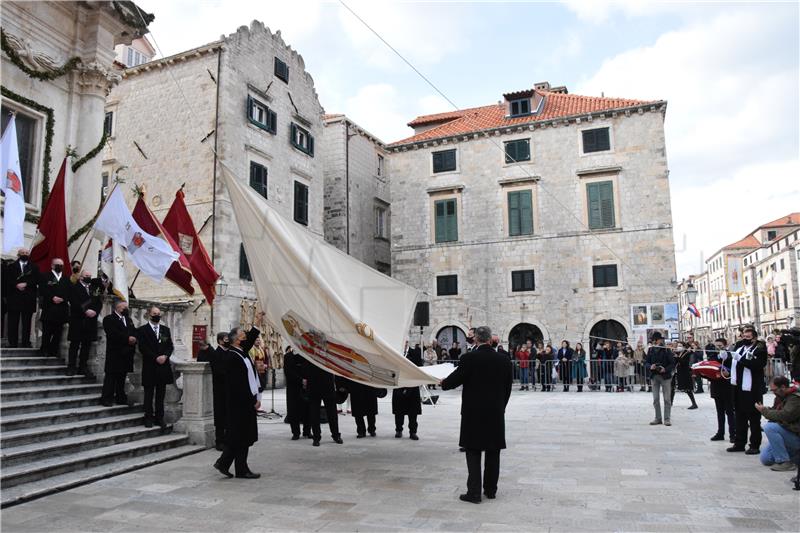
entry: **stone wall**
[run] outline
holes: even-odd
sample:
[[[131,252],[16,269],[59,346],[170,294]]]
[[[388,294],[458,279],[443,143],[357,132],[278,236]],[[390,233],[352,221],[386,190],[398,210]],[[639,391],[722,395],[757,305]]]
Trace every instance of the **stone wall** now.
[[[487,324],[505,340],[513,326],[524,321],[540,328],[546,341],[587,341],[590,328],[601,319],[616,319],[631,333],[629,304],[676,301],[674,252],[669,187],[662,112],[653,111],[625,116],[621,114],[591,121],[589,127],[611,126],[612,144],[611,151],[585,155],[580,152],[580,130],[589,126],[585,123],[518,129],[513,133],[474,137],[437,146],[395,148],[392,154],[392,275],[426,293],[431,303],[431,327],[424,333],[430,339],[445,325],[465,326]],[[616,229],[589,232],[586,228],[585,182],[599,177],[615,181]],[[532,236],[508,237],[506,192],[514,188],[532,188],[534,231]],[[458,202],[458,243],[435,244],[432,229],[432,199],[454,196]],[[531,138],[531,162],[507,165],[504,160],[503,141]],[[592,264],[618,264],[619,287],[593,289]],[[457,148],[458,171],[432,175],[431,151]],[[534,269],[536,291],[511,293],[511,270]],[[436,275],[458,273],[459,295],[436,298]]]

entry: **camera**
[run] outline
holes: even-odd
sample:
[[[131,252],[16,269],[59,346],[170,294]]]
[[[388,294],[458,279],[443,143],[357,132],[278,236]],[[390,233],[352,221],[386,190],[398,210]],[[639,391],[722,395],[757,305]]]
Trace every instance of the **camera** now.
[[[800,327],[794,327],[792,328],[784,329],[779,332],[780,338],[779,344],[783,345],[788,351],[794,346],[800,345]]]

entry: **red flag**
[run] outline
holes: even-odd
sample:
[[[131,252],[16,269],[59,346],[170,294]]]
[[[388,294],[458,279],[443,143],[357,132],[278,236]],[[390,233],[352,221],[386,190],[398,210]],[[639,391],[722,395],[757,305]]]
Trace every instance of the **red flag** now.
[[[68,272],[69,255],[67,241],[67,231],[65,201],[65,178],[67,158],[64,158],[57,179],[43,208],[41,217],[37,227],[38,234],[30,254],[31,261],[38,265],[40,272],[50,272],[52,259],[61,258],[66,265],[64,272]]]
[[[216,271],[196,231],[192,220],[184,201],[184,194],[181,188],[176,193],[176,197],[163,222],[163,227],[180,246],[180,248],[188,259],[192,273],[210,306],[214,303],[216,283],[220,276]]]
[[[142,229],[154,236],[163,236],[175,252],[176,251],[179,255],[178,261],[174,261],[166,273],[165,277],[179,287],[189,294],[194,294],[194,289],[192,285],[192,275],[190,265],[188,260],[175,241],[157,220],[155,216],[146,205],[144,198],[144,194],[140,194],[136,204],[132,212],[133,219],[140,225]]]

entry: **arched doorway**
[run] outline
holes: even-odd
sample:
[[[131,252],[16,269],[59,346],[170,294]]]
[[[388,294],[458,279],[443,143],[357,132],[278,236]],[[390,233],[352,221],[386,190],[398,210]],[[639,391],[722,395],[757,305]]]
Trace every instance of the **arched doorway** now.
[[[611,340],[612,345],[619,341],[626,343],[628,338],[626,329],[621,323],[615,320],[600,320],[591,327],[590,335],[589,349],[594,352],[597,344],[606,340]]]
[[[439,345],[448,351],[452,346],[453,342],[458,342],[463,354],[466,347],[466,333],[458,326],[449,325],[441,328],[436,335],[436,339]]]
[[[508,337],[509,350],[513,350],[518,346],[530,340],[535,344],[543,340],[543,335],[539,327],[529,323],[519,323],[512,328]]]

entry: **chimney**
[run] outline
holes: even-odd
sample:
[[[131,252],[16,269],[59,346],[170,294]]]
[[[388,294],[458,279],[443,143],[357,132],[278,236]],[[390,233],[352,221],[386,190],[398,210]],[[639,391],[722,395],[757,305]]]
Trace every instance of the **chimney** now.
[[[550,89],[550,83],[546,81],[542,81],[544,82],[539,82],[534,84],[534,89],[536,90],[540,90],[549,91]]]

